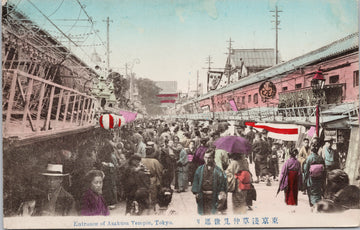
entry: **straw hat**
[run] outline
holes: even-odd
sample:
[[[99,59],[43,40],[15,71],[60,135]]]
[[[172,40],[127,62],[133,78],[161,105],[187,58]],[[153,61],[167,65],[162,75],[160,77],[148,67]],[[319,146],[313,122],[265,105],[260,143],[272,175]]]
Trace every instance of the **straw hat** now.
[[[60,177],[69,175],[69,173],[65,174],[63,174],[63,165],[61,164],[48,164],[47,167],[47,171],[43,173],[41,173],[42,175],[47,176],[56,176]]]

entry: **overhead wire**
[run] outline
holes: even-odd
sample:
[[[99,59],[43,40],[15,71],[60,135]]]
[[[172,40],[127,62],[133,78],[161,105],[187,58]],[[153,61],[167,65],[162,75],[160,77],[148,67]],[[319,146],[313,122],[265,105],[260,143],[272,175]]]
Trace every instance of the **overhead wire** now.
[[[90,61],[91,59],[91,58],[89,54],[75,42],[67,35],[49,18],[32,2],[30,1],[32,0],[28,0],[28,1],[36,10],[40,12],[40,14],[48,20],[58,31],[72,43],[82,51],[89,59]]]
[[[57,12],[60,8],[64,2],[64,0],[62,0],[62,1],[58,7],[56,8],[54,12],[53,12],[49,15],[47,15],[49,18]]]
[[[80,18],[81,14],[81,11],[83,10],[80,9],[78,16],[74,23],[66,33],[69,33],[75,26],[78,22]]]
[[[80,2],[79,0],[76,0],[78,4],[79,4],[81,8],[84,12],[88,18],[90,23],[93,24],[94,24],[93,20],[92,19],[88,14],[84,7],[83,6]],[[95,29],[94,31],[95,33],[98,38],[103,45],[106,50],[106,46],[105,43],[104,43],[99,35]]]

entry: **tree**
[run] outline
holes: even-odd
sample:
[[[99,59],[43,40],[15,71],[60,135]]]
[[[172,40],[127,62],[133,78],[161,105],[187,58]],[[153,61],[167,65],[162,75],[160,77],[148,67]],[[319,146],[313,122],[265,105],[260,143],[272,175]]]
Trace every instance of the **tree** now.
[[[130,84],[128,79],[124,78],[123,75],[120,74],[116,72],[113,72],[109,74],[108,79],[111,79],[113,83],[115,96],[116,98],[119,102],[119,106],[122,107],[129,107],[127,103],[128,103],[128,98],[126,97],[126,93],[129,89]]]
[[[157,97],[157,96],[160,92],[161,89],[157,86],[156,86],[155,82],[149,79],[145,78],[138,78],[134,80],[137,86],[141,103],[145,106],[146,110],[146,112],[150,115],[156,115],[161,113],[163,109],[159,106],[161,105],[160,101]]]

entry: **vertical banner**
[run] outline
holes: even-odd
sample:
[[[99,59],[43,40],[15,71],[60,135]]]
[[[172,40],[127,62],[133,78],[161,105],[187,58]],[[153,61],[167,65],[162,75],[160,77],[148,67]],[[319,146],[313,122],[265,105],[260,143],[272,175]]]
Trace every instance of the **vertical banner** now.
[[[223,74],[223,72],[215,71],[210,71],[208,72],[207,87],[207,91],[216,90],[222,78]]]
[[[233,99],[229,101],[232,111],[238,111],[238,109],[234,100]]]

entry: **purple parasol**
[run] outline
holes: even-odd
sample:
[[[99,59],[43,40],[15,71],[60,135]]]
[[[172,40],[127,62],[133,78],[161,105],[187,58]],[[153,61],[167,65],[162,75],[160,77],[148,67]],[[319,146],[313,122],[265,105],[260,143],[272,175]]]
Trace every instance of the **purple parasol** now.
[[[236,136],[224,136],[226,137],[221,137],[214,142],[214,144],[218,149],[222,149],[230,153],[236,153],[249,154],[251,151],[251,145],[248,140],[242,137]]]

